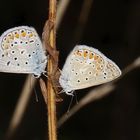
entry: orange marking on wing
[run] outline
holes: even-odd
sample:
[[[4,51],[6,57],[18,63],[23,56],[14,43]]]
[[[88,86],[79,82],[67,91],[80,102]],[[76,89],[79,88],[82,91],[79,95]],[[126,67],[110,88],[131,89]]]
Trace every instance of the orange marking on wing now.
[[[26,35],[26,32],[22,32],[21,35],[23,37],[27,36]]]
[[[90,51],[89,58],[90,59],[92,59],[94,56],[95,55],[91,52]]]
[[[103,61],[103,60],[100,56],[97,60],[98,63],[102,63]]]
[[[86,57],[88,56],[88,51],[86,50],[83,51],[83,56]]]
[[[82,52],[78,50],[76,51],[76,55],[81,56],[82,56]]]
[[[17,32],[15,35],[16,38],[19,38],[19,34]],[[13,39],[14,39],[14,38],[13,37]]]
[[[31,33],[30,32],[29,37],[32,37],[33,35],[33,33]]]
[[[97,60],[99,56],[95,54],[94,55],[94,60]]]

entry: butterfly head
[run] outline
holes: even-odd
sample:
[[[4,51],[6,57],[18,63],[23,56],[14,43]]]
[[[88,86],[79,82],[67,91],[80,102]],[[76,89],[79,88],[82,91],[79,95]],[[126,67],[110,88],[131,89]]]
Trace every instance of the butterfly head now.
[[[47,62],[47,57],[33,70],[33,73],[35,78],[39,78],[41,75],[42,74],[47,72],[45,70]]]
[[[59,79],[59,82],[61,86],[62,87],[64,92],[68,95],[72,95],[73,97],[73,92],[74,90],[72,88],[69,84],[69,82],[67,78],[62,75],[61,75]]]

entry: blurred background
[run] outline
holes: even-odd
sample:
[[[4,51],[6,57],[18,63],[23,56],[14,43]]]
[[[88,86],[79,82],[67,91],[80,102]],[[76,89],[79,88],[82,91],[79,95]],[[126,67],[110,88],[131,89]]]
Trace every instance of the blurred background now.
[[[140,54],[140,1],[138,0],[70,0],[67,6],[63,16],[58,26],[56,35],[57,39],[57,48],[60,52],[60,58],[59,65],[61,69],[67,56],[76,44],[85,44],[89,46],[92,46],[98,49],[115,62],[122,69],[123,69],[134,61]],[[79,111],[66,122],[58,129],[58,140],[74,140],[78,139],[83,140],[140,140],[140,69],[137,68],[126,74],[122,79],[117,82],[117,88],[107,96],[87,105]],[[1,0],[0,17],[1,17],[0,24],[0,35],[6,30],[13,27],[24,25],[33,26],[37,31],[41,38],[43,27],[48,16],[48,0],[26,0],[22,1],[16,0],[8,1],[10,0]],[[44,101],[40,89],[38,81],[32,93],[24,113],[20,124],[13,137],[13,140],[45,140],[47,135],[47,113]],[[27,75],[21,74],[0,73],[0,140],[4,140],[13,114],[19,98]],[[66,112],[70,103],[71,97],[66,95],[63,93],[63,102],[57,104],[57,112],[58,120]],[[76,91],[78,100],[83,97],[92,88]],[[39,102],[36,102],[35,92],[37,94]],[[76,104],[75,99],[72,105]],[[58,2],[58,8],[59,6],[59,1]]]

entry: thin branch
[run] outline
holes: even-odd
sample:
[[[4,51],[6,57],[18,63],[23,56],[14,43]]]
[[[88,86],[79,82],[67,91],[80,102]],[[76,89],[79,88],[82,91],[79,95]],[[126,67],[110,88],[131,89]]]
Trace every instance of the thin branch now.
[[[49,0],[49,17],[48,21],[50,24],[50,21],[53,25],[52,29],[50,29],[49,42],[49,43],[46,41],[45,42],[45,38],[43,38],[44,40],[46,49],[48,50],[49,47],[52,47],[53,49],[54,54],[51,54],[51,52],[49,52],[50,54],[50,58],[49,56],[48,63],[47,72],[49,75],[54,74],[53,66],[56,64],[57,60],[56,60],[54,55],[57,54],[54,52],[58,52],[56,50],[56,34],[55,36],[56,30],[56,0]],[[47,92],[47,95],[44,96],[45,100],[47,99],[48,118],[48,126],[49,140],[57,140],[56,122],[56,99],[52,84],[53,83],[49,81],[51,80],[47,80],[46,82],[47,87],[47,91],[45,93]],[[45,25],[43,34],[48,31],[45,30],[48,25],[47,22]],[[46,40],[47,39],[48,36],[46,36]],[[45,37],[44,35],[43,37]]]
[[[69,112],[70,113],[66,113],[59,119],[58,124],[58,128],[62,126],[69,118],[82,108],[86,105],[90,103],[107,95],[118,87],[117,86],[115,83],[126,75],[133,70],[139,67],[140,67],[140,57],[138,57],[134,62],[126,67],[123,71],[123,73],[121,77],[114,81],[110,83],[103,85],[92,90],[88,93],[87,94],[87,95],[80,100],[79,103],[74,106]]]

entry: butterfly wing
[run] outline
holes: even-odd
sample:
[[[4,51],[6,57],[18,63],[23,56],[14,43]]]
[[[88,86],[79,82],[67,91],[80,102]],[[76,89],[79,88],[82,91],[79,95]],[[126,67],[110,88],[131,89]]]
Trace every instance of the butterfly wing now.
[[[121,72],[117,65],[96,49],[83,45],[79,45],[74,48],[74,49],[70,54],[67,59],[65,64],[62,70],[62,74],[60,78],[60,83],[64,89],[64,90],[69,91],[75,90],[78,89],[86,88],[88,87],[97,85],[108,82],[115,79],[121,75]]]
[[[0,39],[0,70],[1,72],[20,73],[32,73],[38,76],[40,76],[41,73],[44,72],[47,61],[46,54],[45,56],[45,51],[42,46],[42,44],[38,35],[34,28],[25,26],[21,26],[17,27],[10,29],[3,33]]]

